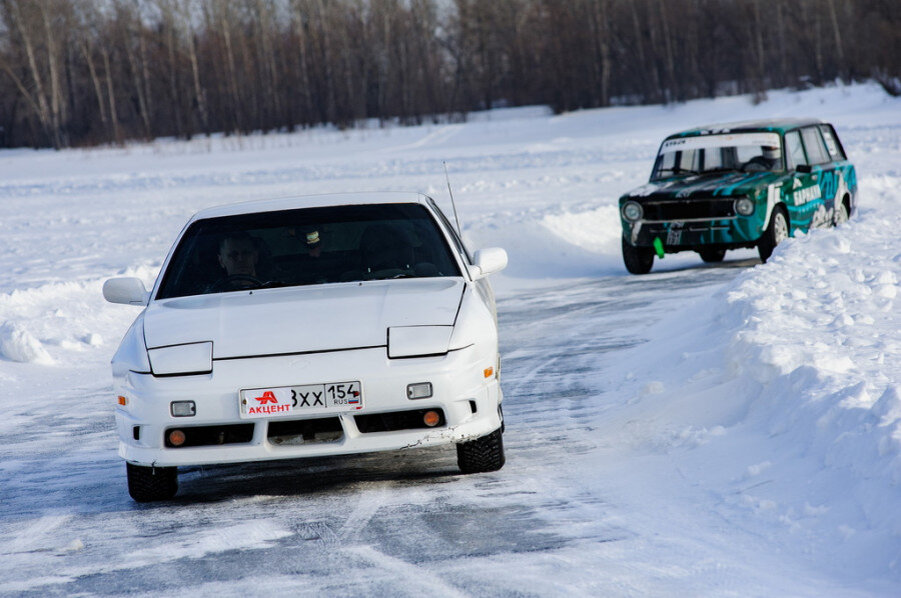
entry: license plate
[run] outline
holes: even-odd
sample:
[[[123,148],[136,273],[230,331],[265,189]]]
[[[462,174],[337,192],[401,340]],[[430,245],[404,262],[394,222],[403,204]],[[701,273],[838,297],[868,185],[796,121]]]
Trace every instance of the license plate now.
[[[239,394],[240,412],[242,418],[264,418],[283,417],[305,413],[352,411],[362,409],[363,401],[360,381],[268,388],[250,389],[241,390]]]

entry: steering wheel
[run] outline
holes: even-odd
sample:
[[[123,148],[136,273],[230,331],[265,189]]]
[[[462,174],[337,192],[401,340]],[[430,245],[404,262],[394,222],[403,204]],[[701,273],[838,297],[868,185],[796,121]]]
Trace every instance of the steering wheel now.
[[[211,291],[222,291],[230,287],[234,287],[229,290],[239,290],[253,286],[256,288],[263,286],[263,282],[257,278],[251,275],[241,274],[233,274],[219,280],[209,287]],[[249,283],[245,285],[241,285],[241,283]]]
[[[744,172],[759,172],[766,171],[771,169],[771,160],[768,159],[762,156],[755,156],[741,166],[740,170]]]

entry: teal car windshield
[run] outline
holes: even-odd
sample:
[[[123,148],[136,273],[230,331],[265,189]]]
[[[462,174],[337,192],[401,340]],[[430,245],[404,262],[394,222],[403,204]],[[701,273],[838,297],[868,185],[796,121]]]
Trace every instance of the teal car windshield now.
[[[658,154],[650,180],[655,181],[676,176],[728,171],[754,172],[779,171],[784,170],[783,152],[779,134],[767,132],[756,132],[752,133],[716,134],[673,138],[665,140]]]

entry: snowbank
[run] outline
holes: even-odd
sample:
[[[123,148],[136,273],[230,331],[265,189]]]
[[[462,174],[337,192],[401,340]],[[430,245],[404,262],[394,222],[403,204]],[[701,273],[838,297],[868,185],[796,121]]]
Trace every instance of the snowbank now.
[[[755,526],[757,532],[777,538],[776,545],[805,554],[851,583],[869,579],[901,579],[898,547],[901,540],[901,329],[898,322],[901,261],[896,235],[901,228],[901,217],[894,208],[894,193],[882,193],[879,185],[866,185],[861,212],[842,228],[816,231],[781,245],[769,263],[749,269],[709,299],[674,313],[649,332],[649,342],[623,354],[617,363],[623,375],[615,384],[616,392],[632,396],[617,416],[600,424],[628,445],[658,456],[701,489],[698,506],[724,514],[727,520]]]
[[[0,327],[0,357],[19,362],[33,362],[49,364],[53,361],[41,343],[26,329],[16,322],[5,322]]]

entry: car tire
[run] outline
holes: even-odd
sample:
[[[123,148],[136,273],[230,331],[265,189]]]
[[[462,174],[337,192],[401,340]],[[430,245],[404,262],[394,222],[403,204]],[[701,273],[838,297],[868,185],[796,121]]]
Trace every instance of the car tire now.
[[[837,208],[834,213],[833,226],[839,226],[849,221],[849,214],[847,205],[843,200]]]
[[[765,263],[769,259],[777,245],[789,237],[789,228],[788,219],[783,208],[778,207],[773,210],[769,224],[757,244],[758,251],[761,261]]]
[[[496,471],[502,468],[505,463],[505,459],[502,434],[501,428],[487,435],[473,440],[460,443],[456,445],[458,466],[462,473],[466,474]]]
[[[726,249],[703,249],[697,251],[701,258],[706,263],[718,263],[723,261],[726,253]]]
[[[622,253],[624,264],[628,272],[632,274],[644,274],[649,273],[653,265],[654,257],[654,250],[651,248],[632,246],[623,236],[622,241]]]
[[[126,463],[129,495],[137,502],[150,502],[170,499],[176,495],[178,489],[177,476],[177,467],[148,467]]]

